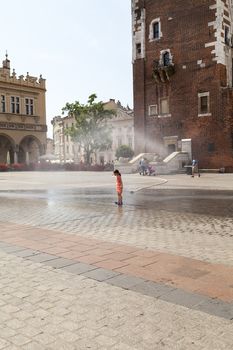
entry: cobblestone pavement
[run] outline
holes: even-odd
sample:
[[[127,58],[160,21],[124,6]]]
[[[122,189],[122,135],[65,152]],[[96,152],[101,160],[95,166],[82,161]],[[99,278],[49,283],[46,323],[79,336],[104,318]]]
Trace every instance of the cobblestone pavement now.
[[[80,276],[74,275],[62,270],[55,270],[50,267],[2,253],[0,257],[1,276],[0,307],[1,324],[0,331],[0,349],[7,349],[96,349],[140,349],[232,349],[233,341],[232,322],[150,297],[109,285]]]
[[[0,349],[136,349],[217,349],[233,349],[233,343],[233,252],[232,234],[233,228],[233,196],[232,189],[233,177],[229,175],[205,175],[199,179],[182,175],[158,178],[141,177],[129,175],[123,177],[125,188],[123,208],[114,207],[114,181],[110,174],[44,173],[0,174],[0,208],[1,212],[0,253]]]

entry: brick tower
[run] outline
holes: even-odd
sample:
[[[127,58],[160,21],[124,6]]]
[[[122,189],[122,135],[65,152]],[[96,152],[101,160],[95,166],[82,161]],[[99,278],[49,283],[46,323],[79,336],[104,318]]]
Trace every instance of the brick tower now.
[[[181,149],[181,139],[191,139],[193,158],[198,159],[201,167],[214,168],[233,166],[233,78],[232,70],[233,60],[233,5],[231,0],[159,0],[132,0],[133,71],[134,85],[135,139],[135,153],[146,152],[156,152],[163,156]]]

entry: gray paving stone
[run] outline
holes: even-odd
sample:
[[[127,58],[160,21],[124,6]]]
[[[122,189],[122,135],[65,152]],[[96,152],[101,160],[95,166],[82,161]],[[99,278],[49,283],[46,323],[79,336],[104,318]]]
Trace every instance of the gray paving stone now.
[[[142,283],[134,286],[131,288],[130,289],[139,293],[150,296],[158,298],[171,292],[175,289],[174,288],[163,284],[151,282],[152,281],[146,281]]]
[[[24,258],[31,256],[37,255],[38,254],[42,254],[38,251],[29,249],[23,249],[23,250],[15,252],[14,251],[14,255],[21,257],[25,257]]]
[[[63,267],[68,266],[75,264],[74,260],[67,259],[63,258],[58,258],[56,259],[52,259],[48,261],[45,262],[45,264],[53,267],[58,269]]]
[[[31,255],[33,256],[28,256],[27,259],[32,261],[41,263],[44,262],[52,260],[59,259],[59,258],[54,255],[47,254],[45,253],[40,253],[42,254]]]
[[[99,281],[105,281],[109,279],[118,275],[119,275],[119,273],[112,271],[101,268],[100,268],[84,273],[83,275],[89,278]]]
[[[0,241],[0,249],[5,248],[3,247],[8,247],[12,246],[8,243]]]
[[[76,274],[83,274],[83,273],[97,269],[99,269],[96,266],[83,263],[75,263],[72,265],[65,266],[60,269],[65,270],[68,272]]]
[[[208,298],[204,296],[197,294],[187,292],[180,289],[176,289],[171,291],[170,292],[163,295],[161,297],[162,300],[166,301],[180,305],[190,308],[192,308],[197,305],[201,303],[201,302],[208,301]]]
[[[107,283],[111,284],[112,285],[127,289],[132,289],[133,286],[140,284],[144,282],[145,282],[145,280],[141,278],[125,275],[121,274],[121,275],[116,276],[112,278],[108,279]]]
[[[231,303],[227,303],[219,300],[209,299],[210,300],[206,300],[195,306],[194,309],[220,317],[231,320],[233,320],[233,304]]]
[[[7,246],[1,246],[0,249],[7,253],[11,253],[15,252],[22,251],[26,248],[22,247],[21,247],[13,245],[9,245]]]

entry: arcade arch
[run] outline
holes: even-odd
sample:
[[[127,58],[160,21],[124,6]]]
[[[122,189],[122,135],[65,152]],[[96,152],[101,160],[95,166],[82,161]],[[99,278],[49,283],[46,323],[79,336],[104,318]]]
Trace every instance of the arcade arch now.
[[[4,134],[0,134],[0,163],[2,163],[6,164],[6,163],[10,164],[15,162],[16,152],[16,146],[14,140],[9,136]]]
[[[18,162],[20,163],[24,163],[28,164],[30,163],[34,163],[38,161],[39,156],[43,154],[43,148],[41,143],[39,139],[32,135],[28,135],[23,138],[19,144],[18,151]]]

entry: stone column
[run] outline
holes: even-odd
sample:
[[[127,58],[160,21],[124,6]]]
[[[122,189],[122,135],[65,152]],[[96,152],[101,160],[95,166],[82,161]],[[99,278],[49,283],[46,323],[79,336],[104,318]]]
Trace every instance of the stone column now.
[[[29,165],[29,153],[30,152],[26,151],[26,164]]]
[[[16,151],[14,153],[14,162],[15,164],[18,163],[18,155]]]

